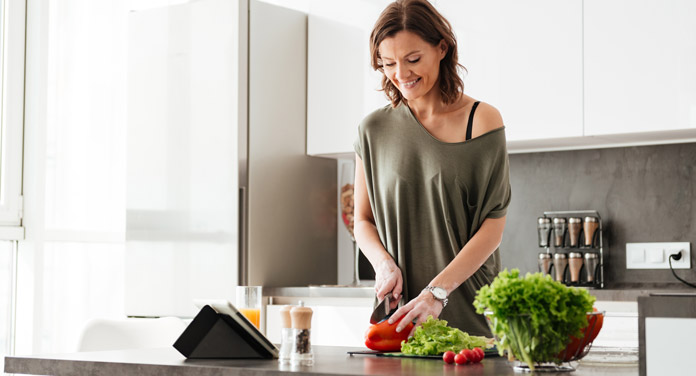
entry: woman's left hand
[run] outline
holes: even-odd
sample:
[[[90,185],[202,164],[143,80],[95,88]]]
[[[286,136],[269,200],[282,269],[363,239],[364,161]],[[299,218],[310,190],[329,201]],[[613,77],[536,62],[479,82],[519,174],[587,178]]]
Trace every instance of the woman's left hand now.
[[[433,316],[433,318],[438,318],[443,308],[443,303],[435,298],[429,291],[422,291],[419,295],[397,310],[389,319],[389,323],[391,324],[399,320],[400,317],[404,316],[404,318],[397,327],[396,331],[399,332],[411,322],[416,323],[408,336],[411,337],[419,325],[423,322],[427,320],[428,316]]]

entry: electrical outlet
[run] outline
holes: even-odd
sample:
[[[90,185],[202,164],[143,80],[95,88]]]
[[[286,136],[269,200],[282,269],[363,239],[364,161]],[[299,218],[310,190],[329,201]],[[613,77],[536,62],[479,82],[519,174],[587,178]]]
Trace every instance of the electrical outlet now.
[[[673,254],[678,254],[681,250],[682,254],[681,260],[672,260],[672,267],[675,269],[691,269],[690,254],[690,242],[652,242],[650,243],[626,243],[626,269],[669,269],[669,256]]]

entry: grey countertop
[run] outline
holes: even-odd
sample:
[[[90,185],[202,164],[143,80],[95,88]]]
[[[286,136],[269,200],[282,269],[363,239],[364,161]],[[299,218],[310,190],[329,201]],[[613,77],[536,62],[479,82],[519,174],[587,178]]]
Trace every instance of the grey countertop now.
[[[371,356],[348,356],[347,351],[356,349],[341,347],[325,347],[315,346],[315,365],[298,367],[280,364],[275,360],[187,360],[173,348],[142,349],[77,353],[56,355],[15,356],[5,358],[5,372],[19,374],[48,375],[140,375],[145,376],[164,375],[181,376],[188,375],[205,376],[250,375],[279,375],[287,373],[314,375],[391,375],[395,374],[408,375],[511,375],[515,374],[509,362],[505,359],[496,357],[484,359],[480,364],[460,366],[447,364],[437,359],[392,358]],[[606,365],[581,365],[571,374],[575,376],[592,375],[638,375],[638,364],[611,368]]]
[[[374,298],[374,288],[370,286],[360,287],[344,286],[322,285],[320,286],[298,287],[264,287],[263,292],[264,296],[275,297],[306,297],[339,298]],[[636,302],[639,296],[646,296],[652,293],[687,292],[692,292],[696,290],[681,287],[671,288],[649,287],[627,287],[629,288],[611,289],[589,289],[589,292],[600,301],[629,301]]]

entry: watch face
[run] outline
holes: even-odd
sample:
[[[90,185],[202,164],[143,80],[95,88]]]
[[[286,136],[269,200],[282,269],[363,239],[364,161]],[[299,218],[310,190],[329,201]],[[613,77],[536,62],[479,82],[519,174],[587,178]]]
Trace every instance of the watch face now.
[[[442,288],[438,287],[434,287],[432,290],[433,295],[438,299],[440,300],[444,300],[447,296],[446,290],[445,290]]]

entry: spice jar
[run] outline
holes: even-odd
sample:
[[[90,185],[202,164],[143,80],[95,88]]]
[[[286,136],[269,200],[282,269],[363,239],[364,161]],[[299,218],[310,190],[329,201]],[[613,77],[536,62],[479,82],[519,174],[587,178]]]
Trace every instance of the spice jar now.
[[[300,305],[291,309],[290,312],[292,327],[292,337],[291,364],[296,365],[313,365],[313,352],[311,346],[311,321],[313,312],[311,308],[307,307],[304,307],[304,302],[300,301]]]
[[[594,239],[595,233],[599,226],[599,222],[597,217],[589,216],[584,218],[584,224],[583,229],[585,236],[585,246],[590,247],[590,248],[594,247],[593,241]]]
[[[538,217],[538,241],[539,247],[549,247],[549,236],[551,232],[551,219],[546,217]]]
[[[568,256],[568,260],[570,273],[570,281],[574,283],[579,282],[580,278],[580,271],[583,265],[583,257],[582,253],[576,252],[570,252]]]
[[[292,324],[290,312],[293,306],[287,305],[280,309],[281,321],[281,342],[278,361],[281,363],[286,364],[290,363],[291,356],[293,343],[292,344],[293,338]]]
[[[566,218],[561,217],[553,218],[554,247],[559,248],[563,247],[565,242],[564,242],[567,226],[567,222]]]
[[[579,241],[579,235],[582,229],[582,218],[576,217],[572,217],[568,219],[568,235],[570,239],[570,247],[578,247]]]
[[[595,283],[595,277],[598,265],[599,265],[599,255],[596,253],[588,253],[590,252],[584,254],[585,265],[586,273],[586,278],[588,282]],[[597,281],[600,282],[602,281]]]
[[[538,261],[539,271],[543,273],[545,275],[549,274],[552,262],[552,254],[548,253],[539,253],[538,257]]]
[[[555,280],[562,283],[565,283],[565,277],[566,269],[568,265],[568,259],[567,254],[561,253],[555,253],[554,256],[554,261],[553,265],[555,270],[555,276],[556,276]]]

